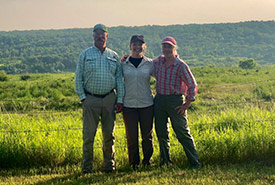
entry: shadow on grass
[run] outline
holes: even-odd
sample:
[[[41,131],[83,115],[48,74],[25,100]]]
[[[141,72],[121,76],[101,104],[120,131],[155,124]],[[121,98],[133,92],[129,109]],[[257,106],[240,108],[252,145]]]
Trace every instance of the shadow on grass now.
[[[194,182],[194,184],[200,184],[200,182],[204,182],[206,180],[210,182],[225,184],[228,184],[232,182],[238,182],[247,184],[251,184],[255,183],[260,182],[264,184],[271,184],[275,182],[275,170],[274,165],[268,165],[266,166],[261,163],[251,163],[247,164],[238,164],[216,165],[208,165],[198,170],[190,170],[187,168],[179,168],[178,166],[168,167],[160,167],[156,166],[148,168],[142,168],[137,171],[133,171],[130,169],[119,170],[113,173],[109,173],[95,172],[87,175],[83,175],[80,173],[71,174],[67,175],[63,175],[60,177],[55,177],[51,179],[42,181],[35,183],[36,185],[55,184],[133,184],[137,183],[142,184],[173,184],[180,184],[181,182],[184,184],[190,184],[190,182]]]
[[[51,184],[126,184],[147,184],[151,185],[156,184],[202,184],[206,182],[213,184],[236,184],[236,182],[243,184],[274,184],[275,180],[275,165],[274,161],[256,161],[252,162],[234,164],[230,163],[224,164],[208,164],[198,170],[189,170],[188,166],[183,166],[176,164],[171,167],[159,167],[159,165],[155,165],[145,168],[142,167],[136,171],[131,170],[129,166],[121,168],[112,173],[104,173],[98,170],[90,174],[84,174],[80,173],[81,169],[80,166],[63,169],[57,169],[52,171],[40,170],[31,171],[29,170],[22,171],[18,170],[14,171],[0,171],[3,172],[10,177],[17,179],[21,179],[21,183],[27,183],[26,180],[32,184],[40,185]]]
[[[162,174],[165,171],[170,169],[166,168],[161,168],[159,169],[155,167],[150,167],[148,168],[142,168],[137,171],[134,171],[129,168],[121,169],[123,170],[118,170],[112,173],[106,173],[99,171],[94,172],[90,174],[83,174],[79,172],[75,173],[76,174],[63,175],[59,177],[55,177],[48,180],[43,180],[39,182],[34,183],[35,185],[56,184],[106,184],[135,183],[144,181],[144,179],[148,179],[153,178]]]

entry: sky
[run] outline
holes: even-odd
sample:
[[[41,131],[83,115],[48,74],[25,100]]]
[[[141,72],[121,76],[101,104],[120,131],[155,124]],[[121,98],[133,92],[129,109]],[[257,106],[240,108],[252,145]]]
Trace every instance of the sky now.
[[[89,28],[98,23],[102,23],[109,27],[122,26],[162,25],[185,24],[225,23],[232,22],[240,22],[256,20],[260,21],[275,20],[275,0],[0,0],[0,31],[25,30],[65,29],[70,28]]]

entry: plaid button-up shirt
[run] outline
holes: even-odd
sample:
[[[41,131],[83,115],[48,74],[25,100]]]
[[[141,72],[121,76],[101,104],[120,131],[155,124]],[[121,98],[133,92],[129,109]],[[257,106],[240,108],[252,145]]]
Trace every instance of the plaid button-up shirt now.
[[[177,57],[173,65],[172,65],[168,67],[164,66],[165,60],[164,56],[161,56],[153,60],[154,64],[154,73],[156,80],[156,92],[162,95],[178,95],[185,94],[187,99],[191,101],[195,101],[195,97],[197,93],[197,84],[193,75],[190,70],[188,66],[184,61]]]
[[[103,54],[99,51],[97,47],[93,46],[83,51],[79,56],[75,74],[75,90],[80,99],[81,100],[86,98],[85,90],[93,94],[105,94],[109,92],[113,89],[116,89],[117,95],[117,102],[122,104],[124,93],[124,87],[122,79],[122,70],[120,62],[116,53],[110,49],[106,48]]]

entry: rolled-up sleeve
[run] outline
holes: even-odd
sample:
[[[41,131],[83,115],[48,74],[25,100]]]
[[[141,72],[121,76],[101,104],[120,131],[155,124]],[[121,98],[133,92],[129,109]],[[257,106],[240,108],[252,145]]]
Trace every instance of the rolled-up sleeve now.
[[[84,91],[84,74],[83,76],[84,71],[83,67],[84,61],[84,52],[82,52],[79,56],[76,68],[75,75],[75,91],[78,96],[80,100],[82,100],[86,98],[86,95]]]

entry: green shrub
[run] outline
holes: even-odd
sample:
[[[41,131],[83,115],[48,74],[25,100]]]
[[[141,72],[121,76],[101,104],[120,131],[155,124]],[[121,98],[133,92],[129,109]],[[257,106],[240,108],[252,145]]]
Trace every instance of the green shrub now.
[[[30,77],[30,75],[21,75],[20,79],[24,81],[29,79]]]
[[[243,60],[239,62],[239,67],[243,69],[252,69],[256,67],[256,61],[255,63],[254,59],[250,58],[252,59]]]
[[[2,70],[1,72],[0,70],[0,81],[7,81],[8,79],[6,72]]]
[[[266,84],[255,88],[253,92],[259,97],[257,98],[265,99],[263,100],[270,101],[275,98],[275,94],[274,85],[270,84]]]

